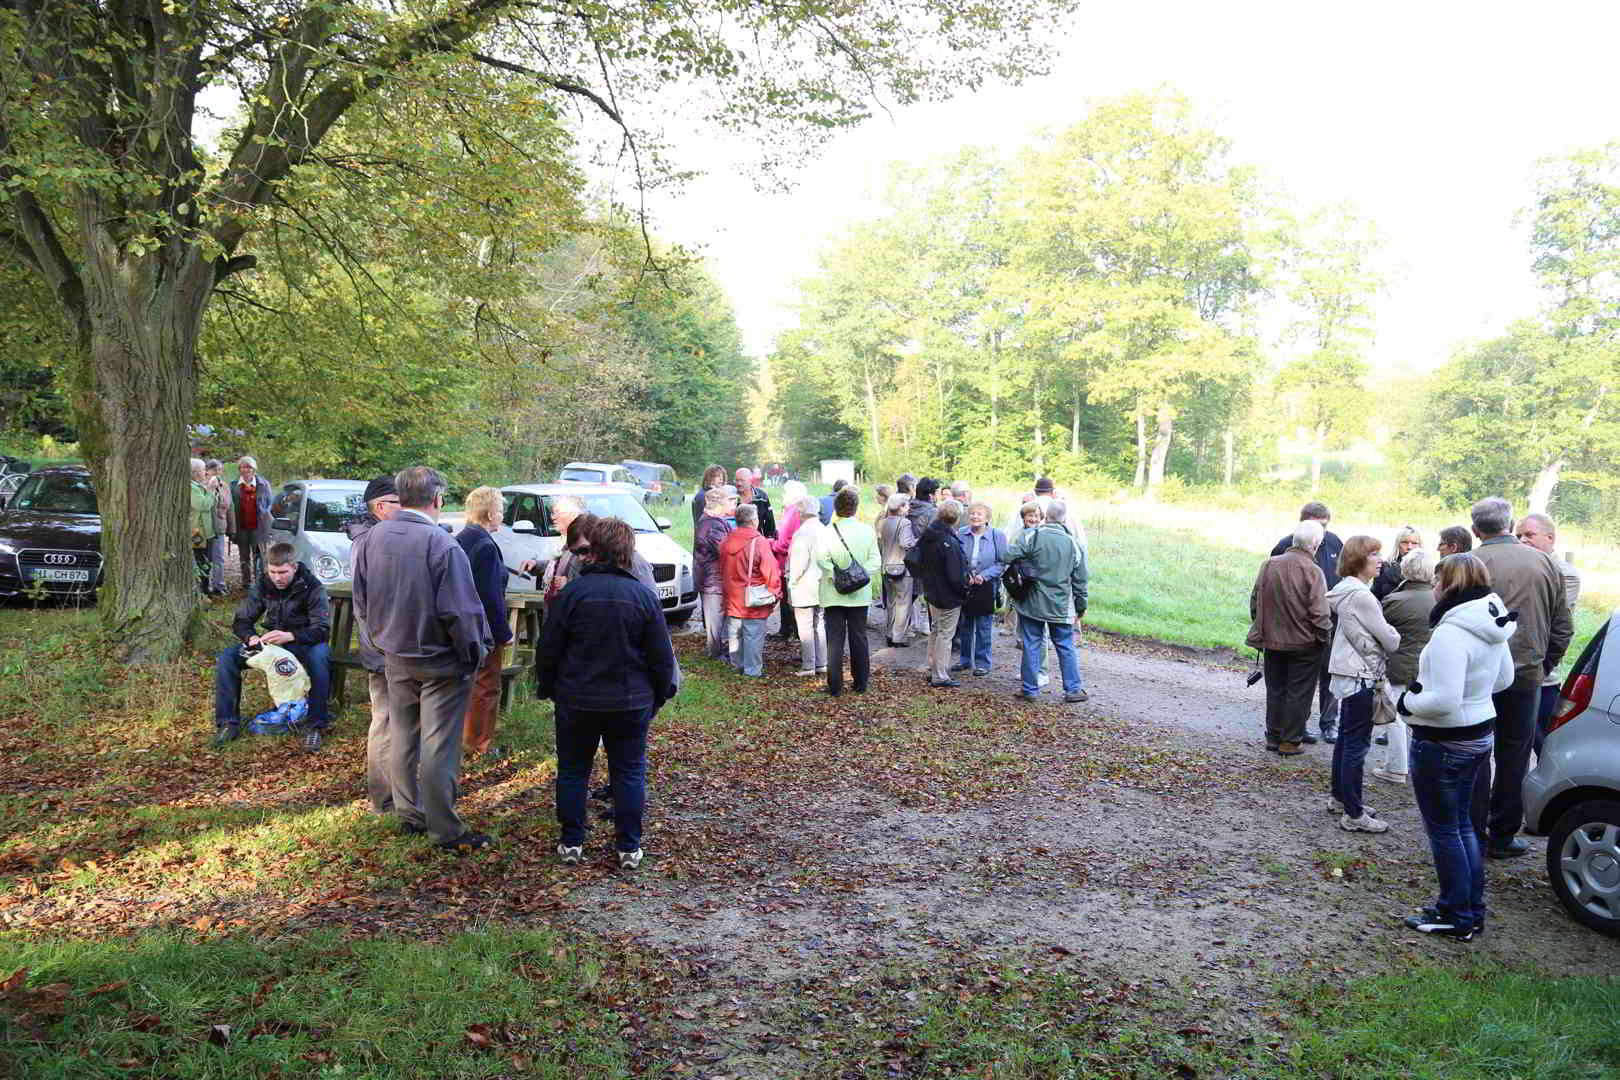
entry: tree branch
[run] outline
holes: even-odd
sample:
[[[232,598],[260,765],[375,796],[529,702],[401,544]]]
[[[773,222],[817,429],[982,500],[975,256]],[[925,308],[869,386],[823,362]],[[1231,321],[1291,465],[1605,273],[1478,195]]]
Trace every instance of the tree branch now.
[[[476,52],[470,54],[473,59],[486,65],[518,74],[530,76],[558,90],[588,99],[619,127],[626,128],[625,123],[620,114],[608,101],[586,86],[544,73],[528,67]]]

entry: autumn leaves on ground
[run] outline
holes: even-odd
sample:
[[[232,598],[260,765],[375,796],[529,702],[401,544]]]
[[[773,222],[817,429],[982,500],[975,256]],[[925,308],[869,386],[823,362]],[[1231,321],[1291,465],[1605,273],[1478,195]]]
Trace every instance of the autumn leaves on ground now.
[[[919,930],[929,954],[911,951],[873,880],[928,885],[930,845],[900,834],[857,859],[844,849],[851,807],[996,830],[991,803],[1068,798],[1098,784],[1194,802],[1241,789],[1255,774],[1141,738],[1100,712],[1017,707],[986,691],[927,697],[909,672],[878,672],[870,695],[830,701],[778,663],[763,684],[746,684],[683,648],[687,686],[658,722],[651,759],[648,863],[633,877],[612,867],[600,822],[584,868],[556,864],[548,707],[524,700],[502,731],[512,756],[467,770],[464,814],[499,838],[494,852],[449,858],[370,814],[359,796],[364,720],[353,701],[320,755],[306,756],[288,739],[248,738],[220,753],[207,750],[211,647],[222,642],[226,609],[215,608],[199,650],[172,667],[132,672],[106,664],[90,612],[5,610],[0,619],[0,1067],[25,1076],[964,1076],[1320,1075],[1354,1060],[1336,1033],[1358,1008],[1372,1015],[1411,989],[1375,979],[1347,1000],[1301,979],[1241,987],[1186,984],[1095,964],[1032,924],[1021,947],[1007,948],[963,924]],[[1057,887],[1074,888],[1095,868],[1011,836],[952,873],[990,884],[1037,869]],[[763,922],[738,927],[735,943],[683,930],[704,914],[739,905]],[[793,924],[795,947],[772,931]]]

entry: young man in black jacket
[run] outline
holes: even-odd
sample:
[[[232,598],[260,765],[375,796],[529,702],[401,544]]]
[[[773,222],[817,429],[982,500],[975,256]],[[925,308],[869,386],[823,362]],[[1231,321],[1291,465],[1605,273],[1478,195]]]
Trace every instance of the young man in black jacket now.
[[[245,646],[277,645],[296,656],[311,680],[304,747],[309,753],[318,750],[328,722],[328,703],[330,680],[330,601],[325,588],[306,567],[295,559],[292,544],[278,543],[269,547],[266,569],[242,600],[233,622],[233,632]],[[216,748],[239,737],[241,732],[240,699],[243,673],[247,666],[242,647],[236,644],[222,651],[216,663],[215,702]],[[261,634],[256,628],[262,619],[265,629]]]

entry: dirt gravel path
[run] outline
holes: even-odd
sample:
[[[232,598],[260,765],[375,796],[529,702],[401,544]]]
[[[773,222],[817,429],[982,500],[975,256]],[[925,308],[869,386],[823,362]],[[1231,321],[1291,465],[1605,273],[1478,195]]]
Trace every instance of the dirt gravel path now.
[[[735,879],[676,880],[651,872],[588,890],[574,910],[588,929],[666,951],[701,975],[693,1015],[729,1014],[732,1034],[705,1060],[721,1075],[789,1074],[781,1035],[765,1019],[782,1000],[887,965],[962,965],[1032,950],[1047,951],[1201,1002],[1214,1014],[1259,1016],[1279,974],[1341,978],[1467,955],[1573,973],[1611,974],[1620,958],[1620,944],[1583,930],[1563,916],[1545,883],[1543,841],[1533,840],[1530,856],[1489,866],[1490,933],[1469,947],[1418,937],[1399,920],[1432,898],[1434,875],[1410,789],[1368,778],[1368,800],[1392,826],[1381,836],[1344,833],[1325,809],[1330,746],[1287,761],[1261,748],[1261,691],[1245,687],[1242,669],[1193,661],[1171,649],[1092,639],[1082,651],[1089,704],[1060,708],[1155,766],[1080,783],[1065,768],[1063,747],[1007,745],[1031,761],[1025,782],[976,803],[945,812],[912,808],[829,775],[825,793],[812,800],[750,797],[661,808],[654,790],[651,814],[732,818],[740,858],[756,872]],[[874,664],[897,673],[918,672],[914,691],[891,679],[889,693],[988,695],[1014,711],[1018,652],[998,633],[991,675],[942,692],[923,685],[923,648],[887,649],[874,634]],[[788,681],[797,649],[772,644],[766,678]],[[823,707],[826,699],[805,686],[805,708]]]

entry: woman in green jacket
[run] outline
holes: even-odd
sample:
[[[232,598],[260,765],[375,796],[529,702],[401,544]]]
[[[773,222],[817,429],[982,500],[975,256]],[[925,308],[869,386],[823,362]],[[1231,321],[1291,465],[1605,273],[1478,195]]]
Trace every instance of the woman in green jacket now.
[[[210,593],[209,585],[211,566],[209,555],[211,542],[218,533],[215,516],[217,495],[206,486],[206,468],[203,459],[191,458],[190,462],[191,480],[191,541],[198,575],[199,589],[206,594]]]
[[[854,518],[859,506],[859,492],[852,486],[846,486],[834,497],[834,522],[821,533],[817,562],[823,571],[820,594],[827,644],[827,693],[835,698],[841,693],[845,642],[849,648],[854,693],[865,693],[869,682],[870,661],[867,637],[867,618],[871,595],[871,581],[878,579],[879,569],[878,545],[872,527]],[[857,561],[868,573],[868,584],[850,593],[838,593],[834,583],[834,570],[848,567]]]

